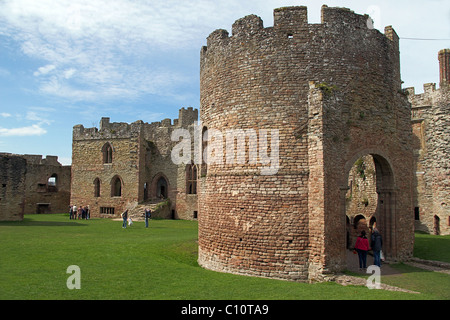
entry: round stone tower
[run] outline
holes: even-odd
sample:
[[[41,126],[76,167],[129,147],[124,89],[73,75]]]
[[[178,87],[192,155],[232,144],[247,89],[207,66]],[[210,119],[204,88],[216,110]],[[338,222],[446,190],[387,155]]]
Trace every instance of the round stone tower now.
[[[368,15],[359,15],[347,9],[322,6],[322,24],[307,24],[307,7],[288,7],[274,10],[274,27],[264,28],[261,19],[253,14],[238,20],[232,26],[232,36],[225,30],[217,30],[211,33],[201,51],[201,106],[200,117],[204,135],[202,149],[204,163],[201,170],[199,202],[199,263],[206,268],[224,272],[303,281],[320,278],[325,273],[345,268],[345,210],[342,206],[342,196],[345,192],[350,163],[362,154],[371,154],[380,161],[379,171],[392,172],[390,165],[397,156],[409,161],[410,150],[398,150],[410,137],[405,126],[411,127],[406,98],[401,96],[398,38],[392,28],[387,27],[384,35],[372,28]],[[399,182],[386,176],[382,187],[397,187]],[[394,238],[391,256],[398,256],[399,243]],[[409,243],[405,248],[407,256],[411,249]],[[392,232],[393,224],[389,223],[388,232]]]

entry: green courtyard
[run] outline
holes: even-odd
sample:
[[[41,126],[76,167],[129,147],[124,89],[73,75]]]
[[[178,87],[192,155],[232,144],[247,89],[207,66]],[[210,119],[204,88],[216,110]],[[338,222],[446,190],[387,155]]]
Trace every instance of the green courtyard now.
[[[114,300],[118,299],[135,300],[362,300],[370,299],[401,300],[419,299],[423,300],[450,299],[450,275],[428,271],[404,264],[392,265],[400,273],[380,278],[380,282],[419,292],[418,294],[378,290],[371,290],[364,286],[342,286],[333,282],[308,284],[227,274],[205,270],[197,264],[197,222],[177,220],[151,220],[149,228],[145,228],[144,222],[136,222],[126,229],[122,229],[122,222],[107,219],[69,220],[67,213],[52,215],[26,215],[23,222],[0,222],[0,300]],[[450,262],[450,237],[416,234],[415,257]],[[77,265],[80,271],[80,289],[69,289],[66,282],[73,273],[67,273],[67,267]]]

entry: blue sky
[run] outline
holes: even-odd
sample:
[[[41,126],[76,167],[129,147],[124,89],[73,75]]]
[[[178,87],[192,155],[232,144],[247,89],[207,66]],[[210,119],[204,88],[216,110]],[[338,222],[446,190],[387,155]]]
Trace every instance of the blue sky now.
[[[71,164],[72,127],[79,124],[89,127],[97,126],[101,117],[110,117],[112,122],[157,121],[167,118],[177,118],[179,107],[199,107],[199,55],[208,35],[216,29],[223,28],[230,32],[234,21],[251,13],[263,18],[265,28],[273,25],[273,8],[295,5],[307,5],[310,23],[320,23],[320,5],[347,7],[360,14],[369,13],[374,20],[376,28],[383,31],[385,26],[392,25],[401,38],[450,39],[450,0],[367,1],[361,0],[321,1],[247,0],[183,0],[69,0],[0,0],[0,152],[28,154],[56,155],[63,164]],[[450,48],[450,40],[424,41],[401,39],[401,70],[404,87],[414,86],[421,93],[423,83],[439,82],[437,54],[440,49]]]

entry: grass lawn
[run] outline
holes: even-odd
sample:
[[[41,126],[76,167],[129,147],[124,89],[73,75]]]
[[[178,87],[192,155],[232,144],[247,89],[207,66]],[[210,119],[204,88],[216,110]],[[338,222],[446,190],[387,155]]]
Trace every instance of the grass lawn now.
[[[412,269],[401,264],[398,268],[408,268],[404,276],[394,280],[397,286],[421,292],[421,294],[412,294],[369,289],[361,286],[341,286],[335,283],[307,284],[219,273],[203,269],[197,263],[197,222],[177,220],[151,220],[148,230],[142,222],[136,222],[126,230],[121,227],[122,222],[105,219],[81,220],[69,220],[67,215],[26,215],[23,222],[0,222],[0,299],[19,299],[24,300],[47,299],[66,300],[91,299],[112,300],[116,299],[195,300],[289,300],[322,299],[338,300],[377,299],[450,299],[450,276]],[[66,271],[69,265],[78,265],[81,271],[81,290],[69,290],[65,284],[70,275]],[[450,238],[446,238],[446,249]]]

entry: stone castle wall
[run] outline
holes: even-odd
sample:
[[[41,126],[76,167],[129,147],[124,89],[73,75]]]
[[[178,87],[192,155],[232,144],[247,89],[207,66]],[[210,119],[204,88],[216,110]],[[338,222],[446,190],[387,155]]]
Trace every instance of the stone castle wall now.
[[[170,198],[172,218],[192,219],[197,210],[196,195],[186,195],[186,165],[175,165],[171,159],[171,150],[177,142],[171,141],[171,133],[178,128],[186,128],[193,131],[193,122],[198,119],[198,111],[191,108],[181,108],[179,119],[172,120],[168,119],[148,124],[141,121],[137,121],[130,124],[124,123],[111,123],[109,118],[102,118],[99,129],[95,128],[85,128],[81,125],[75,126],[73,130],[72,173],[72,188],[71,205],[84,206],[89,205],[92,216],[109,217],[118,217],[126,209],[132,209],[139,203],[166,198]],[[111,149],[111,161],[105,161],[104,150],[109,145]],[[116,188],[117,179],[120,179],[121,191],[118,195]]]
[[[64,213],[68,212],[69,201],[70,197],[70,166],[62,166],[57,160],[57,156],[48,156],[44,158],[40,155],[14,155],[13,154],[0,154],[1,184],[0,206],[1,210],[0,219],[5,220],[22,220],[24,214],[47,213]]]
[[[440,88],[436,90],[436,84],[430,83],[424,85],[424,94],[415,94],[415,88],[405,88],[412,106],[412,124],[414,135],[415,169],[416,173],[415,190],[415,219],[416,229],[435,234],[450,234],[450,192],[449,181],[450,173],[448,162],[450,155],[450,87],[449,83],[450,65],[450,49],[439,51],[441,81]]]
[[[6,154],[0,154],[0,221],[18,221],[23,220],[25,200],[25,177],[27,164],[24,158],[16,155]]]
[[[201,179],[202,191],[199,197],[199,263],[207,268],[229,272],[297,280],[310,279],[327,271],[342,268],[345,244],[345,209],[341,210],[341,188],[348,179],[347,161],[353,164],[362,153],[379,152],[395,161],[409,161],[409,150],[404,144],[408,142],[410,131],[409,116],[406,99],[398,93],[400,89],[398,38],[392,28],[387,28],[385,35],[367,27],[368,16],[358,15],[347,9],[331,8],[323,6],[321,24],[308,24],[306,7],[279,8],[274,11],[274,27],[264,28],[261,18],[253,15],[237,20],[233,25],[231,37],[225,29],[212,32],[201,52],[201,123],[211,136],[207,149],[223,150],[220,137],[212,138],[212,130],[253,130],[260,135],[259,129],[279,132],[279,168],[274,175],[260,175],[261,163],[230,164],[226,159],[207,165],[206,175]],[[408,230],[407,242],[400,251],[407,256],[411,250],[411,235]],[[408,211],[407,196],[402,194],[398,200]],[[405,181],[401,185],[406,187],[412,174],[405,172]],[[247,152],[254,148],[247,142]]]

